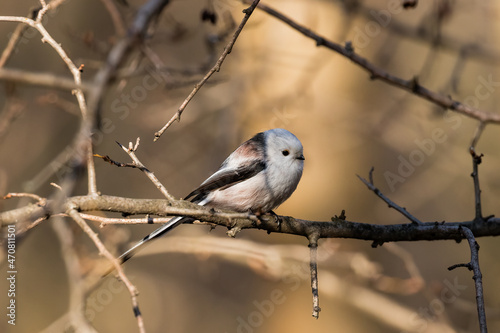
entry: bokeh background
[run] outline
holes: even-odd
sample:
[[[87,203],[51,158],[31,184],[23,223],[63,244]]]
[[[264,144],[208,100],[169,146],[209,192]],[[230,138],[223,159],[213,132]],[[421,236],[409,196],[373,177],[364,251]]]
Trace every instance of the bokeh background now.
[[[137,155],[177,199],[183,197],[220,166],[225,157],[242,142],[260,131],[280,126],[294,132],[304,145],[307,166],[295,194],[275,212],[311,220],[327,221],[345,209],[348,220],[370,223],[391,224],[408,222],[365,188],[355,175],[366,176],[373,165],[375,184],[388,196],[423,221],[466,221],[474,218],[474,195],[471,176],[472,164],[468,149],[478,122],[441,109],[424,100],[379,81],[371,81],[365,71],[339,55],[320,47],[274,18],[256,9],[224,64],[188,105],[179,123],[175,123],[155,144],[152,136],[171,117],[199,79],[212,66],[243,16],[244,5],[237,1],[209,1],[190,0],[171,2],[150,30],[143,49],[134,52],[107,93],[102,110],[103,127],[95,133],[95,152],[123,162],[130,161],[114,141],[124,144],[142,138]],[[470,260],[468,244],[449,241],[387,244],[374,250],[369,242],[354,240],[321,240],[319,252],[320,319],[312,319],[307,240],[296,236],[245,231],[230,240],[223,229],[190,224],[180,227],[126,264],[126,272],[140,291],[139,301],[148,332],[478,332],[472,273],[464,269],[448,271],[448,266]],[[389,72],[406,79],[416,76],[422,85],[484,110],[497,112],[500,84],[499,1],[420,1],[415,8],[403,10],[400,1],[272,1],[264,2],[338,44],[350,40],[358,53]],[[106,264],[87,237],[70,219],[50,219],[17,239],[17,326],[7,325],[4,314],[0,322],[1,332],[74,332],[84,328],[72,326],[68,311],[77,298],[88,322],[99,332],[137,332],[128,292],[114,277],[99,278]],[[75,98],[68,92],[2,81],[0,87],[0,194],[28,191],[47,197],[55,190],[48,183],[61,181],[66,169],[65,160],[81,119]],[[122,31],[112,20],[105,1],[68,0],[45,16],[44,25],[77,64],[84,64],[83,80],[90,83]],[[100,193],[135,198],[159,198],[163,197],[143,174],[136,169],[117,168],[96,158],[97,182]],[[485,155],[480,171],[484,215],[498,214],[500,193],[500,127],[488,125],[476,149]],[[70,77],[66,66],[34,30],[28,29],[5,67]],[[479,243],[489,329],[500,332],[498,238],[481,238]],[[100,226],[90,223],[116,255],[151,231],[155,226]],[[0,7],[0,15],[27,16],[39,3],[34,0],[4,0]],[[144,1],[129,1],[129,7],[113,2],[126,26]],[[0,47],[3,51],[17,24],[0,22]],[[21,200],[0,201],[2,212],[27,203]],[[1,307],[6,306],[6,279],[0,279]],[[68,260],[80,274],[81,281],[68,277]],[[84,176],[74,194],[86,194],[86,181]],[[215,14],[216,22],[202,21],[202,12]],[[68,243],[77,257],[64,259]],[[60,224],[69,225],[70,235],[60,231]],[[412,169],[402,170],[404,161],[411,161]],[[391,182],[391,175],[400,175],[399,181]],[[83,294],[75,297],[75,284]],[[4,254],[0,268],[6,271]]]

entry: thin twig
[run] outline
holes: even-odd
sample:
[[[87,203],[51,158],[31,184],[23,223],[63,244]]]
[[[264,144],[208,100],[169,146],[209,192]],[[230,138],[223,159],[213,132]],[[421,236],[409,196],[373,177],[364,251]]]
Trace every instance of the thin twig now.
[[[158,16],[170,1],[168,0],[149,0],[140,7],[135,15],[134,19],[128,29],[128,33],[115,44],[109,53],[104,66],[103,65],[93,79],[93,89],[90,91],[88,101],[88,117],[84,118],[79,131],[76,137],[76,147],[86,147],[86,145],[91,145],[91,136],[97,126],[97,122],[99,118],[99,108],[105,95],[108,84],[119,67],[126,59],[135,43],[141,40],[145,36],[150,24],[154,18]],[[91,150],[87,155],[87,163],[93,165],[93,155]],[[93,175],[89,173],[89,182],[95,179],[95,170]]]
[[[31,193],[8,193],[2,198],[5,199],[9,199],[15,197],[28,197],[33,199],[38,202],[42,204],[45,202],[45,199],[35,194]]]
[[[11,56],[15,49],[21,37],[28,27],[24,24],[18,24],[11,36],[7,45],[3,51],[1,56],[0,59],[0,70],[6,64],[8,60]]]
[[[112,159],[107,155],[94,154],[94,157],[96,157],[100,158],[106,162],[107,162],[118,167],[124,167],[137,168],[141,168],[135,163],[126,163],[118,162]]]
[[[373,64],[355,52],[354,47],[350,41],[344,46],[329,40],[306,27],[296,22],[285,15],[263,3],[259,3],[258,8],[288,25],[305,36],[315,41],[317,46],[322,46],[342,55],[358,65],[370,74],[371,79],[379,79],[391,85],[410,92],[443,108],[452,110],[472,118],[477,119],[485,123],[493,123],[500,124],[500,113],[495,113],[489,112],[472,107],[455,100],[449,96],[431,90],[421,85],[413,78],[406,80],[391,74]],[[247,4],[250,0],[244,0]]]
[[[319,306],[318,280],[317,261],[318,235],[314,234],[309,237],[310,259],[310,263],[311,285],[312,291],[313,305],[312,316],[317,319],[319,318],[319,312],[322,310]]]
[[[16,28],[10,37],[9,41],[7,45],[3,51],[0,57],[0,69],[3,68],[15,50],[15,48],[20,40],[24,32],[26,31],[27,27],[25,24],[18,24]],[[47,5],[47,9],[46,11],[55,9],[65,2],[65,0],[53,0]],[[30,11],[30,14],[32,15],[33,11]]]
[[[482,274],[480,270],[478,254],[479,246],[475,239],[473,232],[469,229],[463,226],[459,228],[461,232],[468,241],[471,253],[471,261],[466,264],[457,264],[449,267],[448,269],[452,270],[458,267],[465,267],[474,272],[473,278],[475,282],[476,295],[476,299],[479,322],[480,330],[481,333],[487,333],[487,325],[484,302],[484,297],[482,281]]]
[[[389,207],[394,209],[403,215],[413,223],[420,225],[423,223],[415,217],[406,210],[406,208],[400,206],[395,203],[382,193],[378,188],[374,186],[373,181],[373,174],[374,168],[372,167],[369,173],[370,182],[358,175],[357,176],[363,183],[379,197],[388,204]]]
[[[102,227],[109,224],[163,224],[169,221],[172,216],[185,216],[202,219],[208,216],[219,217],[224,218],[230,221],[237,219],[251,219],[258,223],[259,219],[257,217],[249,213],[233,213],[219,212],[211,210],[210,212],[202,211],[193,209],[172,207],[168,207],[163,214],[170,216],[171,217],[152,217],[148,216],[143,218],[111,218],[81,213],[80,216],[85,219],[100,222],[101,226]]]
[[[231,39],[224,49],[221,55],[214,66],[209,70],[199,83],[196,84],[194,88],[181,105],[178,109],[176,113],[171,118],[159,131],[155,133],[154,137],[154,141],[157,141],[160,137],[171,124],[175,121],[179,121],[182,114],[187,105],[192,99],[194,96],[206,82],[215,72],[220,70],[222,64],[229,53],[231,52],[234,45],[243,28],[249,19],[254,10],[259,3],[260,0],[253,0],[252,4],[247,8],[242,11],[245,15],[240,24],[234,33]]]
[[[138,136],[135,146],[132,146],[132,142],[129,142],[129,148],[125,147],[118,142],[116,143],[130,156],[137,168],[144,172],[146,175],[160,191],[168,200],[176,200],[172,195],[171,196],[165,187],[151,171],[145,167],[135,154],[135,152],[139,145],[140,139]]]
[[[133,311],[136,318],[140,333],[145,332],[144,322],[139,307],[137,299],[138,292],[135,286],[131,282],[125,274],[122,267],[119,263],[107,249],[96,234],[79,214],[75,207],[70,207],[67,213],[83,230],[91,239],[94,243],[98,249],[100,254],[103,255],[111,262],[119,277],[125,284],[131,296]]]
[[[59,76],[49,73],[34,73],[30,71],[27,71],[15,69],[0,69],[0,80],[5,81],[19,82],[20,83],[52,88],[57,89],[73,91],[74,89],[89,90],[89,86],[85,84],[77,84],[72,80],[65,77]]]
[[[479,181],[478,166],[482,161],[483,154],[477,155],[473,146],[470,149],[470,153],[472,157],[473,165],[473,172],[470,174],[473,179],[474,186],[475,202],[475,220],[479,222],[484,220],[482,215],[481,198],[481,191]]]
[[[476,129],[473,139],[471,143],[471,149],[475,149],[476,146],[480,137],[484,130],[487,124],[481,121],[480,121],[477,128]]]

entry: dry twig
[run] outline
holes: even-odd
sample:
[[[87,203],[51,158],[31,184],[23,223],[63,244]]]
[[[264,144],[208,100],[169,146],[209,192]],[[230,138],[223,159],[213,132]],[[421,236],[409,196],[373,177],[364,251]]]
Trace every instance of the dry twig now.
[[[358,175],[357,176],[363,183],[379,197],[385,202],[387,203],[389,207],[394,209],[403,215],[413,223],[418,225],[422,225],[422,222],[415,217],[406,210],[406,208],[400,206],[395,203],[383,194],[378,188],[374,186],[373,179],[373,174],[374,168],[372,167],[369,173],[370,182]]]
[[[315,41],[317,46],[323,46],[351,60],[369,73],[371,79],[379,79],[391,85],[407,91],[413,94],[429,101],[443,108],[452,110],[471,118],[479,120],[485,123],[491,123],[500,124],[500,114],[489,112],[472,107],[455,100],[452,97],[444,95],[426,88],[420,84],[416,78],[406,80],[391,74],[373,64],[355,52],[354,46],[349,42],[344,46],[329,40],[306,27],[298,23],[280,12],[263,3],[259,3],[258,8],[288,25],[305,36]],[[250,0],[244,0],[247,4]]]
[[[475,239],[473,232],[469,228],[463,227],[459,227],[460,231],[468,241],[471,253],[471,261],[466,264],[457,264],[451,266],[447,269],[452,270],[458,267],[465,267],[474,272],[473,278],[475,282],[477,310],[478,314],[480,330],[481,333],[487,333],[487,326],[485,310],[484,303],[484,298],[482,282],[482,274],[480,270],[478,254],[479,246]]]
[[[140,170],[144,172],[146,175],[160,191],[168,200],[176,200],[172,195],[171,196],[165,187],[151,171],[145,167],[135,154],[135,152],[138,148],[140,142],[140,138],[137,138],[136,143],[133,147],[132,142],[129,142],[129,147],[128,149],[122,145],[118,141],[117,143],[131,158],[133,160],[133,164]],[[128,165],[117,165],[120,166],[130,166]]]
[[[317,261],[317,254],[318,244],[317,242],[318,238],[316,234],[314,234],[309,237],[310,259],[311,288],[312,290],[313,305],[312,316],[317,319],[319,318],[319,312],[322,310],[319,306],[318,280]]]
[[[155,133],[154,141],[157,141],[160,137],[171,124],[175,121],[179,121],[182,114],[187,105],[192,99],[195,95],[214,73],[219,71],[223,62],[229,53],[231,52],[234,45],[243,28],[247,22],[260,0],[253,0],[250,6],[243,11],[245,15],[240,24],[233,35],[231,39],[224,49],[221,55],[214,66],[209,70],[199,83],[196,84],[194,88],[188,96],[181,105],[177,111],[174,115],[159,131]]]
[[[90,227],[79,214],[75,207],[70,207],[67,213],[83,230],[89,237],[94,243],[98,249],[100,254],[105,256],[113,265],[113,266],[121,280],[126,286],[131,296],[132,304],[135,317],[136,317],[138,326],[141,333],[145,332],[144,322],[139,307],[137,299],[138,292],[135,286],[131,282],[125,274],[120,264],[107,249],[101,241],[98,236]]]

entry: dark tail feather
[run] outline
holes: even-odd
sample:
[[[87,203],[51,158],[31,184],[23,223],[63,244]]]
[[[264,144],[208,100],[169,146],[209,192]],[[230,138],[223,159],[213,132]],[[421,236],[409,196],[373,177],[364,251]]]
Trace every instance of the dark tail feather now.
[[[168,222],[164,224],[150,234],[146,236],[140,241],[124,253],[118,258],[119,263],[122,264],[129,260],[131,258],[145,245],[150,241],[163,235],[169,231],[173,229],[179,225],[189,220],[193,220],[191,218],[183,217],[175,217]],[[104,277],[115,270],[113,266],[111,269],[106,272],[103,276]]]

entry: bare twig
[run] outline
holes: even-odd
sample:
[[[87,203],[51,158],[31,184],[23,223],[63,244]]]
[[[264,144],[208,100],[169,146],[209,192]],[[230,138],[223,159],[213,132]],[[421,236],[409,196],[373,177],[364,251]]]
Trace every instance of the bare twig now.
[[[2,198],[5,199],[9,199],[15,197],[28,197],[33,199],[41,204],[44,204],[45,200],[45,199],[35,194],[29,193],[8,193]]]
[[[20,40],[20,39],[28,27],[24,24],[19,24],[11,35],[8,43],[6,47],[3,51],[0,57],[0,69],[3,68],[15,50],[15,48]],[[44,11],[53,10],[60,6],[66,0],[52,0],[46,7],[48,8]],[[39,15],[41,14],[36,14]]]
[[[140,311],[137,299],[138,292],[135,286],[131,282],[125,274],[120,264],[107,249],[101,241],[98,236],[90,227],[79,214],[75,207],[70,207],[67,213],[83,230],[90,238],[94,243],[98,249],[100,254],[105,256],[113,265],[113,266],[121,280],[126,286],[131,296],[132,303],[134,314],[137,320],[138,327],[140,332],[145,332],[144,322]]]
[[[317,243],[318,239],[318,235],[314,234],[309,237],[310,259],[310,264],[311,284],[313,301],[313,305],[312,316],[317,319],[319,318],[319,312],[322,310],[319,306],[318,280],[317,263],[317,251],[318,245]]]
[[[473,163],[473,172],[470,174],[473,179],[474,186],[475,202],[475,220],[479,222],[484,220],[482,215],[481,200],[481,191],[479,183],[478,166],[482,161],[483,154],[477,155],[473,146],[470,149],[470,153],[472,157]]]
[[[231,39],[224,49],[221,55],[214,66],[209,70],[199,83],[196,84],[194,88],[178,109],[174,115],[159,131],[155,133],[154,137],[154,141],[157,141],[160,137],[171,124],[175,121],[179,121],[182,114],[187,105],[192,99],[195,95],[214,73],[219,71],[223,62],[229,53],[231,52],[234,45],[243,28],[247,22],[260,0],[253,0],[250,6],[243,11],[245,15],[240,24],[234,33]]]
[[[51,224],[55,232],[58,237],[61,249],[61,255],[65,265],[68,277],[69,291],[69,299],[68,314],[69,320],[75,331],[79,331],[93,333],[98,333],[89,323],[84,314],[85,314],[86,292],[85,283],[82,277],[81,270],[79,263],[79,259],[75,249],[74,239],[73,234],[68,224],[60,219]]]
[[[118,162],[112,159],[107,155],[94,154],[94,157],[96,157],[100,158],[106,162],[107,162],[113,165],[120,167],[141,168],[135,163],[126,163]]]
[[[8,133],[11,128],[11,124],[26,110],[27,103],[19,98],[11,95],[12,96],[7,96],[2,112],[0,114],[0,143],[4,136]]]
[[[482,333],[487,333],[487,326],[485,310],[484,303],[484,298],[482,282],[482,274],[480,270],[478,254],[479,246],[475,239],[473,232],[469,228],[461,226],[460,229],[461,232],[468,241],[471,253],[471,261],[466,264],[457,264],[449,267],[448,269],[452,270],[458,267],[465,267],[474,272],[473,278],[475,282],[476,296],[477,309],[479,321],[480,331]]]
[[[413,223],[422,225],[422,222],[412,215],[403,207],[401,207],[395,203],[383,194],[378,188],[374,186],[373,179],[373,174],[374,168],[372,167],[369,173],[370,182],[358,175],[357,176],[363,183],[379,197],[388,204],[389,207],[394,209],[403,215]]]
[[[86,84],[76,84],[73,80],[63,77],[47,73],[33,73],[33,72],[15,69],[6,69],[0,69],[0,80],[7,81],[17,82],[27,84],[40,86],[71,91],[77,89],[88,90],[89,88]]]
[[[61,176],[68,163],[71,159],[73,154],[73,146],[68,146],[63,150],[49,163],[44,167],[31,179],[27,181],[23,184],[24,191],[33,191],[45,183],[52,175],[56,174],[61,181]]]
[[[100,222],[102,227],[109,224],[163,224],[169,221],[172,217],[152,217],[148,216],[143,218],[111,218],[81,213],[80,216],[85,219]],[[187,216],[202,219],[207,216],[207,212],[186,208],[169,207],[164,213],[165,215],[172,216]],[[259,221],[257,217],[248,213],[233,213],[210,211],[209,215],[216,217],[226,218],[229,222],[235,219],[251,219],[257,222]]]
[[[60,44],[56,42],[52,36],[50,35],[41,22],[43,14],[48,10],[49,6],[42,2],[43,8],[39,13],[36,21],[25,17],[5,16],[0,16],[0,21],[20,22],[28,25],[36,29],[42,36],[42,42],[48,43],[57,53],[66,65],[72,74],[76,85],[81,85],[81,73],[78,67],[74,64]],[[88,115],[87,105],[83,91],[77,88],[73,91],[76,96],[82,115],[83,120],[82,125],[85,129],[85,139],[78,141],[82,146],[83,150],[75,149],[75,154],[80,151],[85,151],[85,160],[87,165],[88,181],[88,193],[92,195],[97,195],[96,177],[92,154],[92,143],[90,139],[91,129],[86,127]],[[78,161],[82,160],[82,156],[78,156]]]
[[[168,200],[176,200],[172,195],[171,196],[165,187],[151,171],[145,167],[135,154],[135,152],[139,145],[140,139],[138,136],[135,146],[132,145],[132,142],[129,142],[129,148],[125,147],[118,142],[116,143],[130,156],[137,168],[144,172],[146,175],[160,191]]]
[[[0,59],[0,69],[3,68],[14,51],[21,37],[26,30],[27,26],[23,24],[18,24],[11,36],[7,45],[3,51],[1,56]]]
[[[347,42],[345,46],[339,44],[331,41],[300,24],[285,15],[265,4],[259,3],[258,8],[288,25],[305,36],[315,41],[317,46],[322,46],[342,55],[358,65],[370,74],[371,79],[379,79],[389,84],[412,93],[413,94],[429,101],[443,108],[452,110],[471,118],[479,120],[485,123],[491,123],[500,124],[500,114],[489,112],[472,107],[455,100],[449,96],[441,94],[426,88],[413,78],[406,80],[391,74],[373,64],[355,52],[354,47],[351,42]],[[250,0],[244,0],[247,4]]]
[[[93,88],[89,94],[88,111],[88,115],[83,121],[76,139],[76,144],[77,148],[82,146],[91,145],[91,135],[95,129],[99,117],[98,110],[106,91],[107,85],[112,78],[116,71],[126,58],[135,43],[143,38],[153,18],[160,14],[163,9],[170,1],[168,0],[149,0],[139,8],[133,22],[130,26],[127,34],[117,42],[109,53],[105,64],[96,75],[93,82]],[[90,149],[87,158],[87,163],[93,167],[93,155]],[[89,192],[93,192],[90,189],[90,183],[95,180],[95,169],[93,174],[88,173],[89,187]],[[77,156],[77,166],[79,161]]]
[[[476,129],[473,139],[471,143],[471,149],[474,150],[478,142],[478,141],[486,126],[486,125],[484,122],[480,121]]]

